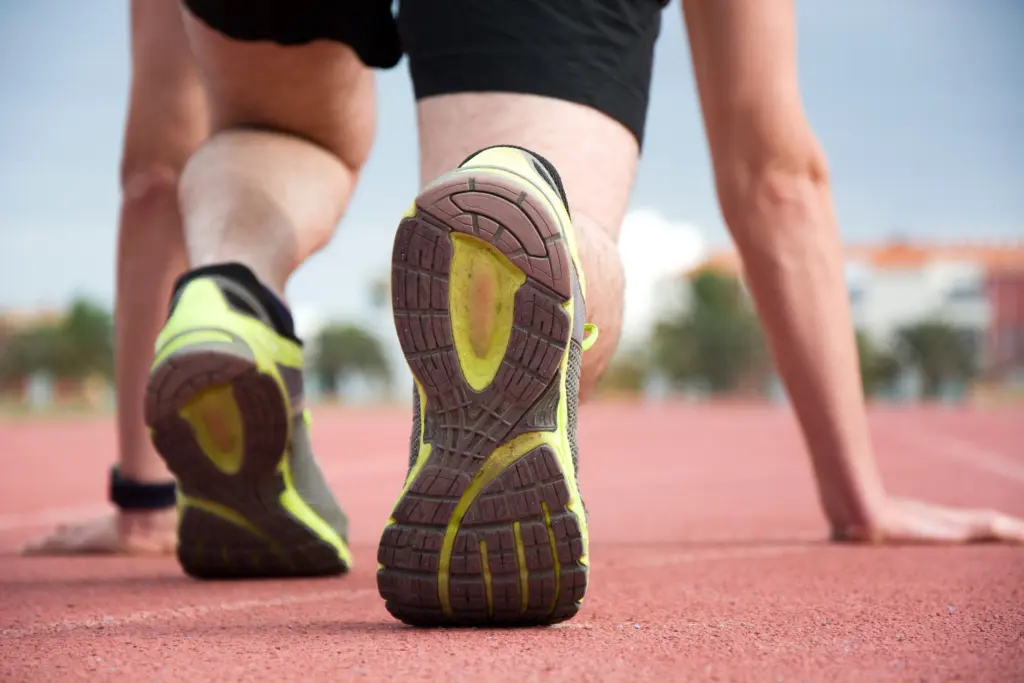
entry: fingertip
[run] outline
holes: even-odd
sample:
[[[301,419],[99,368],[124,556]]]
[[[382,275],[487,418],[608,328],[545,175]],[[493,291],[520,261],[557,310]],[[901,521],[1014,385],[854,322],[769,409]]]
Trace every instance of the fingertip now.
[[[993,534],[997,539],[1006,542],[1012,542],[1016,544],[1024,544],[1024,520],[1018,519],[1001,514],[997,514],[992,524]]]

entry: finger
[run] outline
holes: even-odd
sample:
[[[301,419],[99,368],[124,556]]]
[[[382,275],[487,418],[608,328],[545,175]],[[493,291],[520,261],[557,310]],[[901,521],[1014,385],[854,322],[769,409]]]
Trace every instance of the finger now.
[[[922,516],[905,522],[901,528],[888,531],[885,535],[885,542],[907,544],[961,544],[972,540],[972,534],[976,530],[970,524],[937,517]]]
[[[973,542],[1001,542],[1024,543],[1024,521],[993,510],[969,509],[965,510],[945,508],[935,509],[935,517],[952,526],[959,529],[965,537],[963,540]]]
[[[981,518],[968,512],[908,499],[896,499],[892,501],[894,514],[886,519],[883,530],[883,542],[905,544],[957,544],[971,541],[984,527],[980,526]]]
[[[910,527],[904,530],[919,540],[929,540],[937,542],[1003,542],[1024,543],[1024,520],[1007,515],[994,510],[953,508],[909,499],[898,499],[900,510],[909,514]]]
[[[986,521],[986,540],[1020,544],[1024,544],[1024,520],[997,512],[990,512]]]

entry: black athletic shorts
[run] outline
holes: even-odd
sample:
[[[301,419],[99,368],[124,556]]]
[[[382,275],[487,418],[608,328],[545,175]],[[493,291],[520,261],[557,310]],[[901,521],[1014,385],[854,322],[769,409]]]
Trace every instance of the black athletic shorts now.
[[[193,15],[213,29],[233,39],[247,41],[272,41],[284,45],[304,44],[321,38],[349,44],[367,66],[381,68],[395,67],[404,52],[408,57],[416,98],[445,94],[486,91],[537,94],[591,106],[621,122],[642,142],[649,94],[654,46],[660,27],[660,12],[668,0],[401,0],[397,17],[392,14],[392,0],[182,0]]]

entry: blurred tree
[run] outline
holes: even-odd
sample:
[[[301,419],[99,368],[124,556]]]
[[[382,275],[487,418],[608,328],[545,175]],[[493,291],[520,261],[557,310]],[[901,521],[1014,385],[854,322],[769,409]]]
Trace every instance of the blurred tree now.
[[[856,342],[863,389],[865,396],[875,396],[892,386],[900,371],[900,365],[896,356],[879,347],[866,332],[858,330],[856,334]]]
[[[55,325],[42,325],[37,327],[21,330],[12,336],[0,360],[0,379],[7,381],[24,379],[35,373],[44,372],[57,376],[64,368],[60,367],[57,360],[69,356],[57,348],[66,344],[59,332],[59,327]]]
[[[17,333],[11,324],[0,316],[0,355],[2,355],[14,338]]]
[[[665,320],[655,327],[652,342],[653,366],[665,373],[675,385],[694,380],[702,381],[714,392],[736,391],[743,385],[760,384],[769,364],[756,314],[737,277],[714,271],[702,271],[691,279],[690,306],[679,316]]]
[[[11,366],[14,359],[13,354],[19,351],[16,347],[17,339],[17,334],[12,325],[4,320],[0,319],[0,384],[16,378],[11,373]]]
[[[35,373],[47,373],[56,378],[71,378],[80,379],[96,373],[108,378],[113,377],[113,323],[110,313],[86,299],[77,299],[59,323],[35,326],[15,333],[6,341],[0,361],[0,380],[23,379]]]
[[[94,374],[99,374],[107,378],[113,378],[114,342],[113,320],[111,314],[103,308],[87,300],[77,299],[72,305],[60,326],[59,332],[66,342],[58,346],[58,352],[68,354],[67,357],[58,359],[58,363],[65,368],[64,376],[81,378]]]
[[[640,394],[644,390],[648,374],[648,360],[641,354],[634,351],[625,351],[619,353],[615,356],[604,373],[595,391],[598,394]]]
[[[334,390],[343,379],[359,374],[390,386],[391,377],[390,368],[379,340],[372,333],[353,325],[336,323],[326,327],[320,332],[315,341],[313,369],[324,386]]]
[[[899,330],[899,338],[909,352],[909,361],[916,366],[921,375],[923,394],[927,397],[938,397],[945,382],[967,382],[977,375],[976,356],[969,332],[944,322],[932,320],[918,323]]]

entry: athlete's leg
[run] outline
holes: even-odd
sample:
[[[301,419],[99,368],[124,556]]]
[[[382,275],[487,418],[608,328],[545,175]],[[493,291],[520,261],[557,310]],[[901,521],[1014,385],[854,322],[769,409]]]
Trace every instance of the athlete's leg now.
[[[335,574],[351,566],[346,521],[311,453],[302,384],[303,352],[283,296],[288,277],[304,260],[328,242],[343,212],[371,146],[374,126],[373,75],[353,49],[339,41],[309,40],[336,37],[333,32],[365,18],[346,3],[304,3],[285,11],[278,2],[186,0],[185,27],[210,107],[212,135],[187,164],[180,185],[179,197],[191,270],[177,282],[169,318],[159,338],[145,408],[156,446],[179,480],[182,507],[178,555],[185,570],[196,577],[225,576]]]
[[[600,331],[600,337],[585,357],[580,394],[585,398],[596,385],[616,349],[621,334],[624,276],[616,244],[635,173],[639,145],[643,138],[654,45],[660,26],[661,0],[640,0],[628,3],[611,0],[567,0],[552,11],[550,3],[534,0],[508,5],[494,1],[484,8],[471,0],[452,0],[440,12],[433,3],[406,0],[398,17],[418,99],[421,148],[421,176],[424,182],[453,167],[475,150],[494,144],[517,144],[547,156],[564,178],[588,287],[588,316]]]
[[[193,65],[181,23],[179,0],[133,0],[131,4],[131,88],[121,167],[122,204],[119,224],[116,303],[116,367],[117,385],[118,469],[123,481],[155,486],[150,489],[136,487],[131,502],[115,495],[122,509],[111,516],[66,526],[29,548],[36,552],[169,552],[173,550],[175,513],[171,475],[153,447],[142,414],[142,401],[157,334],[165,318],[165,308],[175,278],[186,268],[185,252],[177,201],[177,183],[187,159],[205,138],[207,129],[205,104],[201,87]]]
[[[589,563],[587,520],[577,481],[576,416],[582,355],[585,383],[592,387],[614,350],[620,333],[623,279],[616,243],[633,179],[643,126],[660,3],[575,0],[552,10],[550,2],[495,0],[487,5],[461,0],[439,4],[406,0],[399,19],[417,93],[423,189],[398,229],[393,256],[392,284],[396,328],[417,386],[410,474],[379,545],[378,587],[392,615],[414,624],[548,624],[575,616],[586,589]],[[583,354],[591,339],[584,322],[601,329],[596,347]]]
[[[208,94],[214,131],[211,138],[188,163],[182,180],[180,198],[190,262],[194,268],[233,260],[245,264],[279,295],[295,268],[329,241],[348,201],[371,147],[374,131],[373,74],[347,45],[323,42],[291,47],[234,41],[204,25],[197,17],[186,14],[186,27]]]

